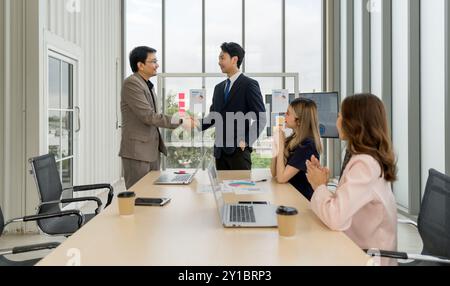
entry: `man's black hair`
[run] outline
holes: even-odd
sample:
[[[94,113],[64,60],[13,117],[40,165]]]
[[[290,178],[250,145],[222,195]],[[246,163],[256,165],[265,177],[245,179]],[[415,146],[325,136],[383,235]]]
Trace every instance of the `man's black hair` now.
[[[157,52],[155,49],[145,46],[139,46],[141,47],[137,47],[132,50],[129,57],[130,63],[131,68],[134,73],[138,72],[138,63],[142,63],[145,64],[148,57],[148,54],[153,54]]]
[[[231,42],[229,43],[223,43],[221,47],[221,50],[225,53],[229,54],[231,58],[236,57],[238,57],[238,61],[237,64],[238,68],[240,68],[245,57],[245,51],[240,45],[236,43]]]

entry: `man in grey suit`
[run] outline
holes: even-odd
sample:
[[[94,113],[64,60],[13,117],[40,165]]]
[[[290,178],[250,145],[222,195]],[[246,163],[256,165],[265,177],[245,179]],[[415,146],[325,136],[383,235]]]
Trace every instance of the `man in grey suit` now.
[[[131,68],[134,73],[124,81],[121,98],[121,109],[123,122],[122,129],[122,138],[119,156],[122,158],[126,188],[129,189],[152,170],[160,170],[160,152],[167,156],[167,150],[160,133],[159,128],[175,129],[183,124],[183,119],[179,119],[158,113],[156,93],[150,79],[157,75],[157,70],[159,67],[156,57],[156,50],[148,47],[137,47],[130,54],[130,62]]]

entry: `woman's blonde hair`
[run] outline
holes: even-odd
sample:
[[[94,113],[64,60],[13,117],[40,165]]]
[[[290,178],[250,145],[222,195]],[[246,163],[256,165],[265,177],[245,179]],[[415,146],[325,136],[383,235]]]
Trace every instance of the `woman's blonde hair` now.
[[[317,106],[315,102],[311,100],[303,98],[299,98],[294,100],[290,105],[293,110],[295,114],[297,126],[294,130],[294,134],[286,139],[286,146],[284,151],[285,161],[289,158],[291,154],[305,139],[309,138],[313,139],[316,148],[318,153],[322,153],[322,145],[320,139],[319,125],[318,112]]]

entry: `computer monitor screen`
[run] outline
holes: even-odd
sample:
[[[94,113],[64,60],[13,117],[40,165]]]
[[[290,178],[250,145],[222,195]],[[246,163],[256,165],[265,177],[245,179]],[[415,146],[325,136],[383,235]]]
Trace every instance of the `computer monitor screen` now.
[[[319,125],[321,137],[327,139],[327,138],[332,139],[339,138],[339,136],[336,125],[339,109],[339,103],[340,101],[338,92],[328,92],[326,93],[303,93],[298,96],[302,97],[307,98],[314,101],[317,104],[319,116]],[[270,108],[271,117],[270,126],[277,126],[276,119],[279,115],[285,116],[283,114],[273,114],[272,105],[272,95],[266,95],[266,104],[268,104]],[[290,103],[296,98],[294,94],[289,94],[289,101]],[[268,128],[267,133],[268,136],[272,136],[272,132],[271,128]],[[288,108],[286,105],[286,110]]]
[[[339,138],[339,134],[336,126],[336,122],[338,117],[339,109],[339,94],[336,92],[331,92],[329,93],[304,93],[300,94],[300,97],[307,98],[314,101],[317,105],[318,109],[320,130],[320,134],[322,138]]]

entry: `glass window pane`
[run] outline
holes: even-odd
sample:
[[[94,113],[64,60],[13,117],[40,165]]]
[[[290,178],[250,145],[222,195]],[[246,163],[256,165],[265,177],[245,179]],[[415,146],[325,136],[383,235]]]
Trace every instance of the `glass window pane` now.
[[[199,78],[167,78],[165,82],[165,87],[166,93],[164,98],[165,102],[165,114],[172,115],[176,114],[180,114],[179,111],[187,111],[189,106],[190,96],[190,89],[202,89],[202,80]],[[166,134],[166,138],[167,142],[171,142],[172,132],[171,130],[165,130]],[[182,140],[180,139],[176,141],[191,142],[191,140]]]
[[[228,0],[224,6],[224,2],[215,0],[207,0],[205,4],[206,18],[206,30],[205,34],[206,40],[206,72],[215,73],[221,72],[218,63],[218,59],[220,52],[220,47],[223,42],[235,42],[242,45],[242,0]],[[229,21],[231,17],[233,21]]]
[[[286,72],[292,72],[299,73],[300,87],[301,92],[322,91],[322,1],[312,0],[286,0]],[[293,81],[289,88],[293,88]]]
[[[61,112],[57,111],[49,111],[49,128],[48,139],[49,153],[55,155],[57,159],[61,159]]]
[[[195,169],[199,164],[202,157],[201,155],[206,151],[200,147],[169,147],[168,150],[167,164],[167,168],[180,168]],[[212,154],[212,148],[209,148],[209,154]]]
[[[202,71],[202,0],[166,0],[166,64],[166,72],[181,72],[185,73]]]
[[[132,49],[138,46],[150,46],[158,51],[157,55],[159,59],[161,58],[162,46],[162,0],[126,0],[126,55],[128,56]],[[128,76],[132,74],[132,73],[128,58],[124,61],[126,62],[126,75]],[[159,61],[161,68],[164,63]]]
[[[64,109],[72,109],[73,103],[73,67],[70,63],[62,62],[62,80],[61,85],[62,83],[61,96],[61,108]]]
[[[63,188],[65,188],[73,186],[73,159],[62,160],[62,175],[61,173]]]
[[[49,108],[58,109],[62,108],[61,107],[60,97],[61,89],[61,61],[57,59],[50,57],[49,58],[49,77],[48,94],[49,92],[48,104]]]
[[[246,53],[246,72],[282,72],[282,1],[278,0],[267,0],[263,1],[257,0],[246,0]]]
[[[65,157],[73,156],[73,112],[69,111],[71,112],[63,112],[62,115],[63,115],[62,122],[62,129],[61,140],[62,138],[61,146],[62,158],[67,158]]]

